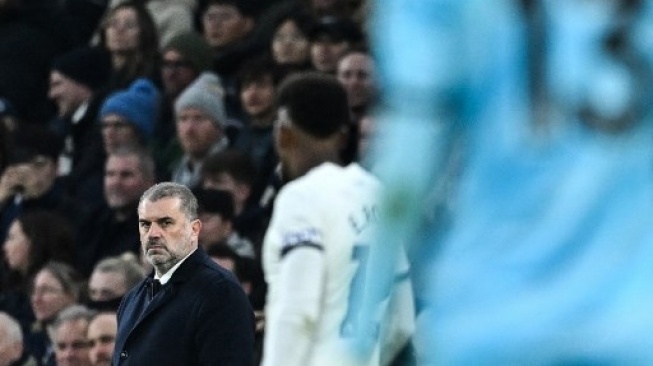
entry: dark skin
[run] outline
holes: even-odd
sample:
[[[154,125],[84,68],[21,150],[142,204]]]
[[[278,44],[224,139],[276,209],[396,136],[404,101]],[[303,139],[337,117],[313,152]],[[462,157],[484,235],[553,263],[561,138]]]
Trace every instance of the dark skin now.
[[[347,135],[346,131],[340,131],[326,138],[320,139],[314,137],[303,131],[292,123],[286,108],[282,106],[278,111],[278,120],[275,126],[275,141],[278,154],[282,165],[284,180],[289,181],[304,175],[313,168],[324,163],[329,162],[339,165],[344,165],[341,156],[341,152],[347,141]]]

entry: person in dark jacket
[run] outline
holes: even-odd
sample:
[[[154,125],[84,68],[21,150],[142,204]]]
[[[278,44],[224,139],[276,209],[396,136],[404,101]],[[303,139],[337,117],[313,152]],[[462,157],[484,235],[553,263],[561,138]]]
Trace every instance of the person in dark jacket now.
[[[7,98],[16,109],[21,120],[43,124],[53,116],[54,110],[47,100],[48,77],[53,59],[77,45],[75,30],[59,8],[57,1],[45,0],[5,0],[0,2],[0,97]]]
[[[254,316],[246,295],[235,277],[210,259],[204,250],[198,247],[198,236],[202,226],[197,214],[197,200],[188,188],[180,184],[165,182],[153,186],[144,193],[139,204],[139,229],[143,252],[147,260],[154,268],[153,273],[127,294],[118,311],[118,330],[113,359],[113,365],[249,365],[253,357],[254,343]]]

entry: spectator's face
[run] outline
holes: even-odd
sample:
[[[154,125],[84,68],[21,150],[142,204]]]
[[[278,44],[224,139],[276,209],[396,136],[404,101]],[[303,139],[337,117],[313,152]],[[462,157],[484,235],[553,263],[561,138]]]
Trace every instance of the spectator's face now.
[[[88,323],[84,318],[65,322],[57,328],[53,335],[53,342],[55,353],[57,366],[89,366],[90,364],[87,334]]]
[[[29,252],[31,248],[31,243],[30,241],[24,232],[21,224],[19,220],[14,220],[9,229],[3,248],[6,261],[8,265],[9,269],[19,271],[25,274],[28,269],[29,263]]]
[[[311,55],[311,61],[314,68],[318,71],[326,73],[331,73],[335,72],[338,61],[343,54],[346,53],[350,46],[347,41],[335,41],[325,37],[321,37],[312,42],[310,51]]]
[[[17,364],[13,363],[18,360],[21,356],[23,348],[23,343],[19,341],[12,341],[6,336],[5,329],[0,329],[0,366],[12,366]],[[7,327],[4,325],[2,325],[2,328]]]
[[[117,322],[115,313],[103,313],[95,317],[90,323],[88,328],[89,354],[90,361],[92,366],[111,366],[111,360],[115,345],[115,340],[117,332]]]
[[[105,168],[104,185],[105,198],[109,207],[113,209],[122,209],[131,206],[135,206],[143,192],[153,184],[152,179],[149,179],[141,169],[139,162],[139,158],[135,155],[126,155],[120,156],[112,155],[108,157]]]
[[[74,296],[66,292],[62,284],[47,270],[41,270],[36,276],[33,283],[33,288],[31,296],[31,303],[34,314],[38,321],[45,321],[53,319],[56,314],[64,308],[74,303],[75,299]]]
[[[59,116],[64,117],[72,115],[76,109],[92,96],[92,91],[87,87],[74,81],[57,71],[52,71],[50,75],[50,82],[48,96],[57,106]]]
[[[138,17],[136,11],[131,8],[121,8],[114,13],[108,21],[105,29],[106,47],[111,52],[123,52],[136,50],[139,46],[140,27],[138,21]]]
[[[198,247],[198,235],[202,226],[199,219],[190,220],[180,209],[180,199],[169,197],[153,201],[145,200],[141,202],[138,209],[139,221],[139,230],[143,253],[160,275],[164,273]]]
[[[244,17],[236,7],[230,5],[214,4],[208,7],[202,16],[203,33],[205,38],[211,47],[218,48],[234,43],[244,38],[253,28],[253,19]]]
[[[250,187],[244,183],[240,183],[230,174],[226,172],[222,172],[215,175],[207,175],[202,182],[202,187],[205,189],[213,189],[226,191],[230,193],[234,199],[236,214],[239,214],[250,194]]]
[[[350,107],[355,107],[364,106],[370,103],[375,91],[374,74],[374,66],[371,58],[365,54],[359,53],[351,53],[339,61],[337,71],[337,78],[344,87],[347,93],[348,100]]]
[[[125,281],[125,277],[121,273],[115,272],[105,272],[94,270],[89,280],[89,296],[92,301],[104,301],[113,300],[122,297],[128,290]]]
[[[161,71],[163,85],[166,95],[173,98],[177,97],[198,75],[189,62],[183,58],[181,54],[174,50],[167,50],[163,55],[163,59]]]
[[[208,152],[210,148],[221,136],[221,131],[207,114],[197,108],[190,107],[182,110],[177,116],[177,136],[184,152],[194,157],[201,158]]]
[[[275,88],[271,76],[266,76],[261,80],[251,81],[243,85],[240,93],[241,103],[246,113],[253,118],[263,118],[270,116],[274,113],[274,108]]]
[[[134,146],[139,146],[139,140],[138,135],[134,125],[130,123],[123,117],[116,114],[108,114],[101,121],[102,137],[105,150],[108,154],[113,153],[121,147]]]
[[[40,197],[50,190],[56,179],[57,175],[57,165],[53,159],[42,155],[37,155],[29,161],[20,163],[12,164],[5,169],[3,173],[3,179],[7,179],[7,183],[11,186],[18,186],[22,187],[23,193],[23,197],[32,199]]]
[[[224,220],[220,214],[214,213],[202,213],[199,217],[202,223],[202,229],[199,234],[199,241],[203,246],[207,247],[211,245],[225,241],[232,232],[232,224],[230,221]]]
[[[277,29],[274,34],[272,44],[272,52],[274,60],[280,64],[302,64],[309,60],[309,42],[307,38],[300,30],[292,20],[285,20]]]

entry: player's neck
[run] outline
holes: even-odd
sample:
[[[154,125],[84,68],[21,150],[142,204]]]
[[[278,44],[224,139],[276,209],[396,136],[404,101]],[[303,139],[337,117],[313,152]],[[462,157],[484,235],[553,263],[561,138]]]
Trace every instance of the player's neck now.
[[[338,153],[334,152],[327,153],[323,152],[318,153],[308,154],[303,155],[301,160],[299,161],[295,170],[293,179],[297,178],[302,176],[312,169],[316,167],[325,163],[333,163],[338,165],[342,165],[343,163]]]

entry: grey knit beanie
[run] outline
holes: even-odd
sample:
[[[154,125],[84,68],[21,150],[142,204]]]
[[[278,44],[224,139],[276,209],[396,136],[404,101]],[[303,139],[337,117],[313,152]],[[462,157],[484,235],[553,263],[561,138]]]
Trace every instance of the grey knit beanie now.
[[[218,127],[223,128],[227,120],[224,103],[225,92],[218,75],[211,72],[204,72],[180,94],[175,103],[175,112],[177,116],[182,110],[192,107],[199,109],[210,116],[210,117]]]

